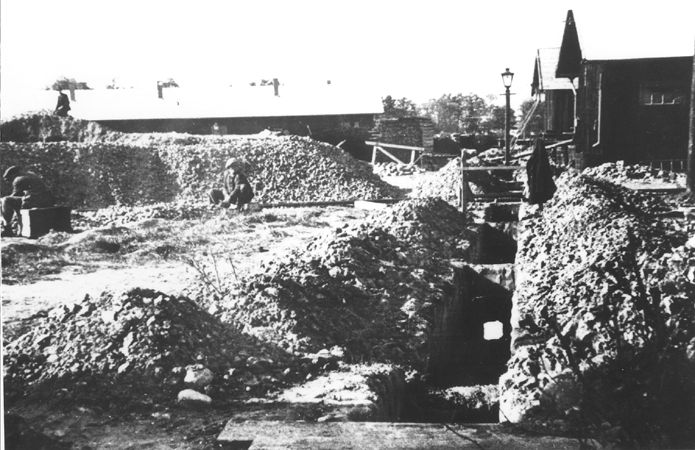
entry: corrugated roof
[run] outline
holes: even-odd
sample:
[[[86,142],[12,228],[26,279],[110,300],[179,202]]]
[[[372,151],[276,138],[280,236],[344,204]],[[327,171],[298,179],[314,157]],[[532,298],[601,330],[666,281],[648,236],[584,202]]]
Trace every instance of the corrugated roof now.
[[[536,65],[536,70],[538,74],[538,88],[540,91],[559,90],[572,90],[572,85],[568,78],[556,78],[555,74],[559,56],[560,48],[542,48],[537,50]]]
[[[279,96],[274,95],[273,86],[250,86],[209,89],[201,88],[164,88],[162,99],[158,98],[156,84],[150,89],[100,89],[75,91],[76,99],[72,103],[70,113],[73,117],[90,120],[128,120],[214,118],[275,117],[364,114],[383,114],[383,105],[380,97],[349,90],[327,84],[315,86],[279,86]],[[54,108],[58,95],[50,90],[16,96],[5,103],[3,118],[23,112]]]

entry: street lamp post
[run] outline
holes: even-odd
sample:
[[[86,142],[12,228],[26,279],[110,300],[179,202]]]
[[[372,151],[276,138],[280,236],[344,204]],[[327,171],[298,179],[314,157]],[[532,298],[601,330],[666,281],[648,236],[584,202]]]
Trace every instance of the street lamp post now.
[[[512,82],[514,74],[508,70],[510,68],[506,68],[505,72],[501,74],[504,86],[506,90],[505,95],[506,99],[505,118],[505,165],[509,165],[510,159],[510,126],[511,122],[510,95],[510,89]]]

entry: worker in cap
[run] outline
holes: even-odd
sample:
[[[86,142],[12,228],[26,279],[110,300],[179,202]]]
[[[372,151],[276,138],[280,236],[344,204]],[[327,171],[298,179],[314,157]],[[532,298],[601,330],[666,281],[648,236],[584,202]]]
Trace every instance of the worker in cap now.
[[[46,186],[44,182],[39,176],[32,172],[24,172],[20,166],[10,166],[3,174],[3,181],[5,185],[10,185],[12,189],[11,194],[0,199],[0,210],[2,214],[2,229],[1,233],[2,237],[6,237],[13,236],[14,233],[11,226],[13,218],[19,215],[21,209],[38,208],[53,206],[53,197]]]
[[[253,190],[248,180],[241,167],[243,165],[240,161],[230,158],[225,162],[224,183],[224,192],[215,188],[209,192],[209,198],[212,203],[228,209],[231,205],[235,205],[236,209],[241,210],[245,205],[249,203],[254,196]]]

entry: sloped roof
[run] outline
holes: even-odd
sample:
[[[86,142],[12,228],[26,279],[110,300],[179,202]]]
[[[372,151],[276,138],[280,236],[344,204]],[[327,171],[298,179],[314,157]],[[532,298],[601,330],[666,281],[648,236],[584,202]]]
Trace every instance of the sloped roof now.
[[[78,118],[97,121],[118,120],[222,118],[315,116],[330,115],[383,114],[383,105],[380,97],[363,93],[358,90],[349,90],[334,85],[292,86],[280,85],[278,97],[274,95],[273,86],[251,86],[216,88],[163,88],[163,99],[158,98],[156,84],[150,89],[100,89],[75,91],[75,101],[71,102],[71,116]],[[16,98],[21,104],[12,104],[12,114],[43,109],[53,110],[58,94],[50,90],[23,95]]]
[[[578,76],[581,68],[582,52],[575,22],[572,10],[569,10],[567,13],[561,46],[561,50],[558,57],[557,68],[554,75],[559,78],[574,78]]]
[[[581,29],[581,19],[578,26],[570,9],[565,24],[559,58],[565,62],[564,73],[573,67],[577,68],[582,58],[588,60],[614,60],[693,56],[693,42],[695,38],[695,28],[674,27],[669,33],[661,33],[656,35],[644,24],[636,24],[626,20],[618,24],[611,24],[609,30],[592,27]],[[578,70],[573,75],[578,76]]]
[[[539,92],[553,90],[572,90],[572,85],[568,78],[557,78],[555,74],[560,52],[560,48],[542,48],[537,50],[537,54],[535,62],[532,90],[532,94]]]

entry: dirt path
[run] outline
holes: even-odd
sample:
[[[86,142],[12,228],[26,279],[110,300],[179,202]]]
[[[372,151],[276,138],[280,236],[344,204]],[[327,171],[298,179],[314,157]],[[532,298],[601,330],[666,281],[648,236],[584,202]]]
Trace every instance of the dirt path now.
[[[193,267],[180,258],[132,260],[99,254],[89,254],[90,258],[103,258],[89,262],[89,268],[81,261],[60,267],[59,273],[41,276],[33,283],[1,284],[0,293],[2,300],[2,323],[7,325],[59,304],[68,304],[81,300],[86,295],[97,296],[104,291],[119,291],[135,287],[150,288],[174,295],[181,295],[200,275]],[[211,264],[212,253],[218,255],[215,262],[221,273],[241,277],[258,269],[262,263],[294,248],[302,246],[317,234],[328,228],[338,226],[367,212],[346,207],[325,208],[277,208],[263,211],[258,223],[244,224],[221,233],[215,228],[211,230],[209,236],[200,236],[202,243],[190,248],[186,256],[205,264]],[[199,234],[206,224],[187,224]],[[143,247],[157,244],[151,240],[142,243]],[[261,221],[262,217],[273,219],[269,222]],[[186,233],[190,228],[176,232]],[[234,268],[229,267],[232,260]]]

